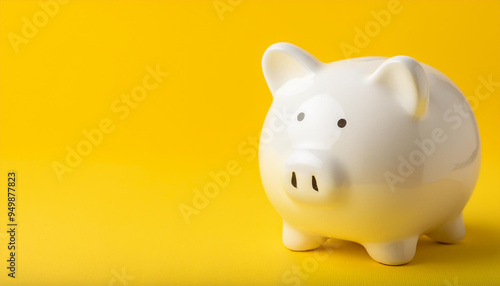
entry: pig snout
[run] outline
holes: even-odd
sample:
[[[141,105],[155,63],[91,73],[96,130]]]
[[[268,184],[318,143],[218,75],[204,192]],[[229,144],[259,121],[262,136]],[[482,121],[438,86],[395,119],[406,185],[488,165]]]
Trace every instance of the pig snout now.
[[[288,157],[284,165],[282,176],[282,183],[286,193],[290,198],[300,203],[311,204],[327,204],[339,196],[339,188],[342,184],[343,180],[341,171],[336,169],[335,159],[325,156],[324,152],[317,152],[306,150],[294,150]]]
[[[292,151],[285,159],[282,176],[282,183],[287,195],[296,202],[316,205],[321,204],[329,205],[340,197],[341,187],[346,181],[342,166],[334,157],[333,147],[339,139],[342,131],[348,124],[345,114],[341,106],[329,94],[319,94],[304,102],[296,111],[291,120],[287,130],[292,147]]]

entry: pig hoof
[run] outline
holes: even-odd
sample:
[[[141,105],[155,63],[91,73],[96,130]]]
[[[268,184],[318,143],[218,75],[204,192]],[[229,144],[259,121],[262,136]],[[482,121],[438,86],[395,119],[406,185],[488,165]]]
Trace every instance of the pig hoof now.
[[[446,222],[438,228],[431,232],[426,234],[427,236],[436,241],[442,243],[456,243],[463,239],[465,235],[465,228],[462,216],[462,213],[460,215]]]
[[[284,221],[283,228],[283,244],[289,249],[295,251],[305,251],[315,249],[322,245],[326,240],[326,238],[319,236],[303,232],[292,227]]]
[[[380,263],[388,265],[400,265],[408,263],[412,260],[415,254],[417,242],[419,237],[412,237],[404,240],[398,241],[378,243],[369,243],[363,244],[369,255],[375,260]]]

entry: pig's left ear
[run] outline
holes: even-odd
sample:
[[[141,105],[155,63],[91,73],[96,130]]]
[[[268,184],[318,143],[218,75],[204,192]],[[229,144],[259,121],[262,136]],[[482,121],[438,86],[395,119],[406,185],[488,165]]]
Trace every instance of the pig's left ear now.
[[[422,67],[417,61],[410,57],[404,56],[397,56],[388,59],[380,65],[378,69],[370,76],[370,80],[376,83],[384,85],[388,88],[393,91],[394,96],[396,96],[403,108],[411,115],[417,118],[421,118],[428,111],[429,91],[427,77]]]
[[[287,43],[277,43],[268,48],[263,55],[262,64],[264,76],[273,95],[276,95],[278,90],[291,80],[313,76],[321,65],[321,62],[304,50],[294,45]]]

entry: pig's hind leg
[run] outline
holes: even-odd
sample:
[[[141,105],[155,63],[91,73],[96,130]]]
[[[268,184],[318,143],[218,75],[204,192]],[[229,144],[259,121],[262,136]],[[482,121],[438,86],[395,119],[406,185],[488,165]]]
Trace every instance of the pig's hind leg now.
[[[305,251],[315,249],[322,245],[326,240],[327,238],[299,230],[289,225],[288,223],[284,222],[283,225],[283,244],[289,249],[295,251]]]
[[[446,243],[450,244],[452,243],[456,243],[463,239],[465,235],[465,226],[463,220],[461,212],[459,215],[447,221],[442,225],[436,229],[426,234],[427,236],[436,241],[442,243]]]

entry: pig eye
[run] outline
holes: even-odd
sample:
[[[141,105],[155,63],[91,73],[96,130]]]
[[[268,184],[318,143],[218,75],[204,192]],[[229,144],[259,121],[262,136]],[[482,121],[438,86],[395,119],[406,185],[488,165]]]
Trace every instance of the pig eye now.
[[[342,118],[343,119],[340,119],[337,123],[338,127],[343,128],[346,126],[347,122],[346,120]]]
[[[302,121],[304,119],[305,115],[302,111],[301,114],[300,112],[297,116],[297,120],[299,121]]]

